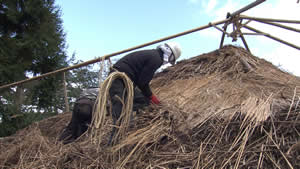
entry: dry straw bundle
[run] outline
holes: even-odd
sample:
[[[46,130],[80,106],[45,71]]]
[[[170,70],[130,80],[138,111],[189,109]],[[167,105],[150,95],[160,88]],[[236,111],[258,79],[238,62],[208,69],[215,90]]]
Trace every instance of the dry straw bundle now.
[[[98,95],[94,109],[92,121],[92,126],[91,131],[92,141],[97,142],[100,144],[102,139],[102,132],[107,121],[106,116],[106,115],[112,112],[107,112],[107,107],[110,102],[109,101],[109,90],[114,80],[118,78],[122,79],[125,85],[125,90],[123,98],[119,98],[123,105],[121,115],[122,116],[118,119],[122,121],[116,123],[116,124],[120,124],[120,126],[114,126],[119,128],[115,138],[122,138],[125,136],[127,129],[129,125],[130,117],[133,104],[134,91],[132,82],[129,78],[125,73],[118,72],[116,71],[117,72],[112,72],[104,82],[100,84],[99,94]],[[124,96],[126,92],[127,96]]]
[[[253,56],[245,50],[237,47],[227,46],[221,49],[186,60],[180,62],[176,65],[167,69],[156,76],[152,83],[152,87],[163,102],[161,107],[149,107],[135,115],[133,121],[126,130],[125,135],[113,148],[102,143],[100,150],[89,138],[92,134],[88,132],[75,142],[68,145],[63,145],[55,141],[57,136],[70,117],[70,114],[59,115],[35,124],[13,136],[0,140],[0,167],[7,168],[122,168],[135,169],[146,168],[150,169],[163,168],[288,168],[300,168],[300,162],[300,123],[299,92],[300,79],[280,70],[268,62]],[[107,120],[101,133],[106,136],[110,131],[111,122]],[[102,137],[102,141],[108,137]]]

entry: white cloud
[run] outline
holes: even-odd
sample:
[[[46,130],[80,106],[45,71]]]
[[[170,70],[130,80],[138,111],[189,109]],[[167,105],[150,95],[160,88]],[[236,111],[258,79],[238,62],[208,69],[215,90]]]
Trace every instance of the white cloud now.
[[[199,0],[188,0],[189,3],[195,4],[199,2]]]
[[[247,11],[246,14],[250,16],[268,18],[280,19],[295,20],[299,20],[299,16],[298,15],[300,8],[299,4],[297,6],[295,2],[279,1],[277,1],[273,4],[262,4],[265,6],[256,7],[258,8],[253,8],[253,10]],[[291,31],[287,31],[284,29],[255,22],[248,24],[256,28],[261,30],[262,31],[270,34],[275,36],[275,35],[284,39],[292,41],[294,43],[300,43],[300,38],[294,38],[300,33],[296,33]],[[280,23],[282,24],[293,27],[300,28],[300,24],[292,24],[286,25],[288,24]]]
[[[278,66],[284,70],[285,70],[295,75],[300,76],[300,71],[299,67],[300,59],[299,55],[300,51],[296,49],[291,48],[287,46],[282,45],[276,48],[270,53],[265,54],[264,57],[267,60],[271,60],[274,65]],[[294,54],[298,53],[298,55],[296,55]]]
[[[275,65],[280,65],[281,68],[298,76],[300,76],[300,68],[298,63],[300,63],[300,50],[298,50],[276,41],[272,42],[275,44],[273,48],[270,53],[265,53],[262,48],[267,48],[269,45],[269,41],[267,37],[262,38],[257,38],[260,44],[265,44],[262,46],[258,55],[262,54],[265,59],[271,62]],[[266,3],[256,7],[244,13],[250,16],[268,18],[280,19],[295,20],[299,20],[299,14],[298,16],[300,6],[295,3],[297,2],[286,1],[282,1],[278,0],[273,3]],[[248,25],[269,34],[281,39],[289,42],[295,45],[300,47],[300,33],[298,33],[280,28],[273,26],[268,26],[270,25],[254,22],[252,22]],[[289,26],[300,29],[300,24],[289,24],[279,23],[281,24]]]
[[[217,0],[209,0],[206,7],[206,13],[211,13],[213,11],[217,4]]]
[[[282,19],[299,19],[299,11],[300,5],[296,3],[294,2],[296,1],[289,1],[275,0],[273,1],[267,1],[256,7],[252,8],[252,9],[245,12],[245,14],[253,16],[262,17],[261,15],[262,13],[264,17],[268,17]]]
[[[214,28],[208,28],[210,29],[205,29],[199,32],[199,35],[203,37],[209,37],[213,39],[220,39],[220,35],[223,33],[221,31],[217,30]],[[219,25],[218,27],[220,27]]]
[[[219,7],[219,8],[215,10],[215,19],[213,20],[221,20],[225,19],[228,12],[233,12],[240,8],[242,5],[237,1],[227,0],[227,2],[223,4],[225,5]]]

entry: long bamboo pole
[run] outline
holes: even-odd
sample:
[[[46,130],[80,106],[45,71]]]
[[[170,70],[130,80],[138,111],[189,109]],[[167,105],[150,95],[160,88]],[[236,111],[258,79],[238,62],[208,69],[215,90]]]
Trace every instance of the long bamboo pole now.
[[[258,30],[246,25],[242,26],[246,28],[247,28],[247,29],[255,32],[258,33],[264,34],[264,36],[268,37],[274,40],[289,46],[294,48],[300,50],[300,47],[288,42],[283,40],[271,35]]]
[[[240,19],[239,22],[238,26],[237,24],[236,26],[240,33],[240,36],[245,47],[250,54],[251,52],[245,38],[242,32],[241,31],[241,30],[243,19]]]
[[[63,81],[64,93],[65,107],[65,112],[69,112],[70,111],[69,106],[68,97],[67,90],[67,86],[65,85],[67,85],[65,73],[67,72],[63,72]]]
[[[242,33],[240,36],[244,45],[247,50],[247,51],[251,53],[251,52],[245,38],[244,37]]]
[[[267,0],[255,0],[257,1],[253,2],[250,4],[242,8],[237,11],[236,11],[229,15],[234,16],[239,15],[239,14],[248,10],[264,2],[265,1]]]
[[[6,88],[18,85],[31,81],[39,79],[55,74],[68,71],[74,69],[98,62],[105,60],[111,57],[141,48],[148,46],[164,41],[188,34],[205,29],[206,29],[212,26],[211,24],[207,24],[207,25],[202,26],[186,31],[176,34],[169,36],[156,40],[146,43],[136,46],[123,50],[113,53],[91,60],[72,66],[60,69],[55,71],[49,72],[39,76],[34,77],[16,82],[13,83],[0,86],[0,90]],[[217,22],[211,23],[214,25],[219,25],[224,23],[228,21],[230,19],[226,19]]]
[[[289,23],[300,24],[300,21],[298,20],[289,20],[279,19],[263,18],[253,17],[242,15],[240,15],[240,18],[243,19],[256,20],[268,22],[278,22]]]
[[[258,20],[254,20],[261,23],[268,24],[270,25],[279,27],[285,29],[299,33],[300,33],[300,29],[295,28],[288,26],[276,23],[266,21]]]
[[[225,24],[223,28],[224,29],[224,33],[223,31],[220,43],[219,48],[222,48],[223,46],[224,41],[226,32],[227,30],[227,26],[229,25]]]

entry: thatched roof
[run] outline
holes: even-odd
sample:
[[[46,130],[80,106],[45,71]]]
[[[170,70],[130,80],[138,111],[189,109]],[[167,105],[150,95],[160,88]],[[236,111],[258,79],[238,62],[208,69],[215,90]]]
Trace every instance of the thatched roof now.
[[[69,121],[71,114],[65,113],[36,123],[24,130],[20,131],[15,135],[0,140],[0,167],[9,168],[126,168],[130,169],[139,168],[286,168],[300,168],[300,125],[299,92],[300,78],[282,71],[268,62],[252,55],[242,48],[231,46],[225,46],[224,48],[183,61],[157,74],[151,85],[163,103],[160,107],[149,107],[136,116],[128,132],[128,136],[114,147],[108,147],[104,144],[98,145],[90,140],[88,133],[74,143],[63,145],[55,140],[62,129]],[[103,131],[104,136],[110,131],[108,122],[107,131]]]
[[[164,72],[160,73],[156,79],[152,83],[161,99],[170,104],[176,105],[184,113],[190,129],[200,124],[206,119],[214,115],[223,116],[231,116],[238,112],[240,112],[248,116],[255,116],[256,120],[261,121],[266,119],[272,114],[288,109],[295,96],[300,96],[300,90],[296,89],[300,87],[300,78],[280,70],[270,63],[262,59],[257,58],[249,53],[244,49],[232,46],[226,46],[222,49],[195,57],[191,59],[180,62],[175,66],[168,69]]]

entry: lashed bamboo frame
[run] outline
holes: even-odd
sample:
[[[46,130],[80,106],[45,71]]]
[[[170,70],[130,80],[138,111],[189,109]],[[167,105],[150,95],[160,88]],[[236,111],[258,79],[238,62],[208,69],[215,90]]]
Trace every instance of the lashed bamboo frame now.
[[[288,20],[280,19],[264,18],[252,17],[239,14],[250,9],[266,1],[267,0],[258,0],[254,2],[232,13],[233,14],[227,13],[227,19],[212,23],[189,30],[176,34],[146,43],[113,53],[99,57],[95,59],[91,60],[72,66],[64,68],[54,71],[46,73],[42,75],[30,78],[12,83],[0,86],[0,90],[18,85],[32,81],[40,79],[59,73],[61,73],[81,67],[108,59],[111,57],[118,55],[151,45],[168,40],[172,39],[195,32],[209,28],[213,27],[223,32],[220,44],[220,48],[222,48],[224,43],[225,35],[226,34],[231,37],[232,37],[234,41],[237,40],[237,37],[240,37],[246,49],[251,52],[249,47],[244,36],[245,35],[262,35],[284,44],[294,48],[300,50],[300,47],[291,43],[261,31],[246,25],[250,22],[254,21],[262,23],[267,24],[295,32],[300,33],[300,30],[295,28],[277,23],[275,22],[286,23],[300,24],[300,21],[296,20]],[[233,24],[233,29],[234,31],[230,34],[226,32],[227,28],[229,24]],[[255,33],[243,33],[240,28],[245,28],[254,32]],[[223,29],[216,27],[221,24],[224,24]],[[249,20],[245,24],[241,24],[243,20]],[[66,102],[66,106],[68,110],[68,106]],[[65,92],[66,94],[66,87]]]
[[[246,11],[266,1],[264,0],[258,0],[254,2],[232,13],[233,14],[227,13],[226,19],[230,18],[230,21],[224,24],[223,29],[224,27],[224,31],[223,33],[221,38],[220,47],[221,49],[223,46],[224,41],[225,37],[225,33],[224,32],[226,32],[227,28],[227,27],[236,17],[237,16],[241,14],[241,13]],[[245,43],[244,43],[247,48],[248,50],[248,45]],[[243,42],[246,40],[242,37]],[[249,49],[248,51],[250,51]]]
[[[300,29],[299,29],[289,26],[284,25],[279,23],[300,24],[300,21],[296,20],[288,20],[280,19],[264,18],[252,17],[244,15],[235,15],[237,16],[232,16],[228,22],[225,25],[222,31],[223,33],[220,44],[220,48],[222,48],[225,37],[225,33],[226,34],[234,39],[234,35],[237,36],[234,34],[238,33],[238,36],[241,37],[241,38],[246,49],[250,52],[250,50],[246,41],[244,37],[244,35],[262,35],[274,40],[291,47],[300,50],[300,47],[294,44],[287,41],[281,39],[277,37],[264,32],[260,30],[254,28],[247,25],[249,22],[254,21],[261,23],[266,24],[284,29],[298,33],[300,33]],[[231,25],[229,24],[233,24],[234,30],[232,33],[227,33],[226,30],[228,25]],[[243,33],[240,28],[245,28],[253,32],[255,33]],[[245,24],[241,24],[243,20],[249,20]],[[220,27],[216,29],[220,30]],[[236,21],[238,20],[239,22]]]
[[[136,46],[126,49],[113,53],[102,56],[95,59],[91,60],[72,66],[64,68],[54,71],[43,74],[44,75],[37,76],[27,79],[12,83],[0,86],[0,90],[3,89],[10,87],[16,86],[21,84],[35,80],[41,79],[51,75],[64,72],[92,64],[108,59],[114,56],[118,55],[135,50],[141,48],[155,44],[161,42],[172,39],[195,32],[212,27],[212,25],[208,24],[203,26],[202,26],[192,29],[176,34],[172,35],[156,40],[146,43]],[[227,22],[230,19],[227,19],[216,22],[214,22],[213,25],[219,25]]]

